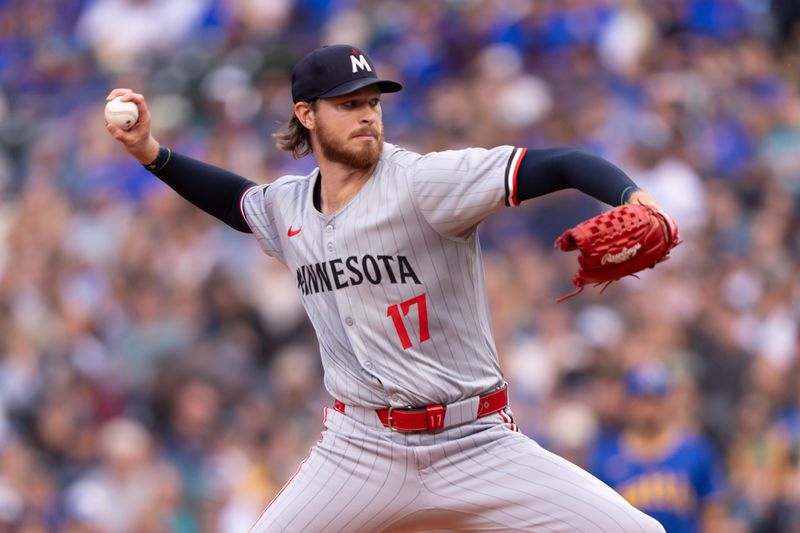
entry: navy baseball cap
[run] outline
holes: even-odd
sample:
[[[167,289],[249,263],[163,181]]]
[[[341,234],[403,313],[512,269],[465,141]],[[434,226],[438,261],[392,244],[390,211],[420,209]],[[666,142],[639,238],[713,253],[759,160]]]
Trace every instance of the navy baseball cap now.
[[[626,392],[633,396],[642,396],[661,397],[667,394],[672,388],[672,378],[669,371],[665,365],[655,362],[638,364],[631,368],[626,372],[624,380]]]
[[[303,57],[292,69],[292,94],[293,102],[308,102],[321,98],[327,98],[344,95],[370,85],[375,85],[383,94],[402,90],[402,85],[396,81],[378,79],[372,60],[366,53],[351,45],[341,44],[320,47]]]

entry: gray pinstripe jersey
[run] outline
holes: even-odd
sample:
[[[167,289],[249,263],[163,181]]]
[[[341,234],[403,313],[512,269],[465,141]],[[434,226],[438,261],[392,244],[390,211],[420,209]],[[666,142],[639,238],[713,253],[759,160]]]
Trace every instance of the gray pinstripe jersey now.
[[[350,202],[331,215],[322,215],[313,205],[314,184],[319,177],[318,169],[305,177],[285,176],[268,185],[255,186],[243,196],[241,210],[263,250],[285,264],[295,275],[302,302],[318,335],[327,391],[346,404],[370,407],[421,405],[451,402],[480,394],[503,381],[492,336],[481,254],[475,226],[488,215],[506,205],[517,205],[515,184],[517,167],[525,149],[503,146],[488,150],[476,148],[420,155],[386,143],[372,176]]]

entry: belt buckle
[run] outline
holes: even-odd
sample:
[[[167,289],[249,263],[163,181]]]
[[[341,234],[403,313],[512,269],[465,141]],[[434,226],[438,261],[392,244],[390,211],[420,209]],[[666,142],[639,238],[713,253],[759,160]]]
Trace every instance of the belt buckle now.
[[[393,406],[388,407],[387,418],[387,425],[390,430],[390,431],[399,432],[402,431],[393,427],[393,421],[392,414],[395,409],[397,409]]]
[[[406,432],[427,431],[435,431],[444,428],[444,419],[446,411],[446,406],[442,405],[432,405],[419,409],[420,413],[424,413],[425,419],[425,427],[410,430],[403,428],[398,428],[393,425],[393,412],[399,410],[404,411],[413,410],[408,408],[390,406],[387,410],[387,417],[386,426],[392,431],[402,433]]]

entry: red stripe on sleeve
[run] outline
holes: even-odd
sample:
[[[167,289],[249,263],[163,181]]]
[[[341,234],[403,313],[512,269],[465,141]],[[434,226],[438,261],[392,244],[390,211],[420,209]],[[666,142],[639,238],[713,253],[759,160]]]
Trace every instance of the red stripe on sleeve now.
[[[248,193],[255,188],[257,186],[253,186],[244,191],[244,192],[241,196],[239,203],[239,206],[240,212],[243,218],[248,225],[249,226],[250,224],[246,215],[243,208],[244,200]]]
[[[513,170],[512,185],[512,192],[511,197],[513,206],[518,206],[519,202],[517,198],[517,176],[520,165],[523,158],[528,148],[520,148],[515,166]]]

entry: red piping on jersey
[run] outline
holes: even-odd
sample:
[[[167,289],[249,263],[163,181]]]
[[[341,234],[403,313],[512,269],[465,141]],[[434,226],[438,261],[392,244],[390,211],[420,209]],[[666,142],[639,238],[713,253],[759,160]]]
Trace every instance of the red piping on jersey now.
[[[251,528],[249,529],[249,533],[251,533],[255,527],[261,520],[271,506],[288,487],[299,473],[304,464],[306,464],[314,450],[322,441],[321,437],[314,447],[309,448],[309,452],[305,459],[303,460],[289,479],[283,486],[278,493],[274,495]],[[327,408],[325,408],[323,420],[327,422]]]
[[[240,212],[243,218],[248,225],[249,226],[250,225],[246,215],[245,215],[243,207],[243,203],[246,196],[252,189],[256,188],[256,186],[252,186],[247,189],[244,192],[241,196],[240,200],[239,201],[239,206]]]
[[[517,176],[519,168],[522,160],[528,148],[520,148],[518,154],[517,161],[514,169],[513,170],[513,176],[512,181],[513,185],[512,196],[512,206],[518,206],[519,202],[517,198]]]
[[[518,427],[513,421],[511,417],[502,410],[498,411],[498,412],[501,417],[504,421],[505,423],[509,424],[512,431],[519,431]]]
[[[266,507],[259,516],[255,523],[250,527],[249,532],[251,533],[255,527],[262,519],[268,510],[271,506],[285,490],[291,483],[299,473],[302,467],[308,460],[313,449],[312,447],[309,451],[309,455],[300,464],[297,469],[276,495],[272,498]]]

